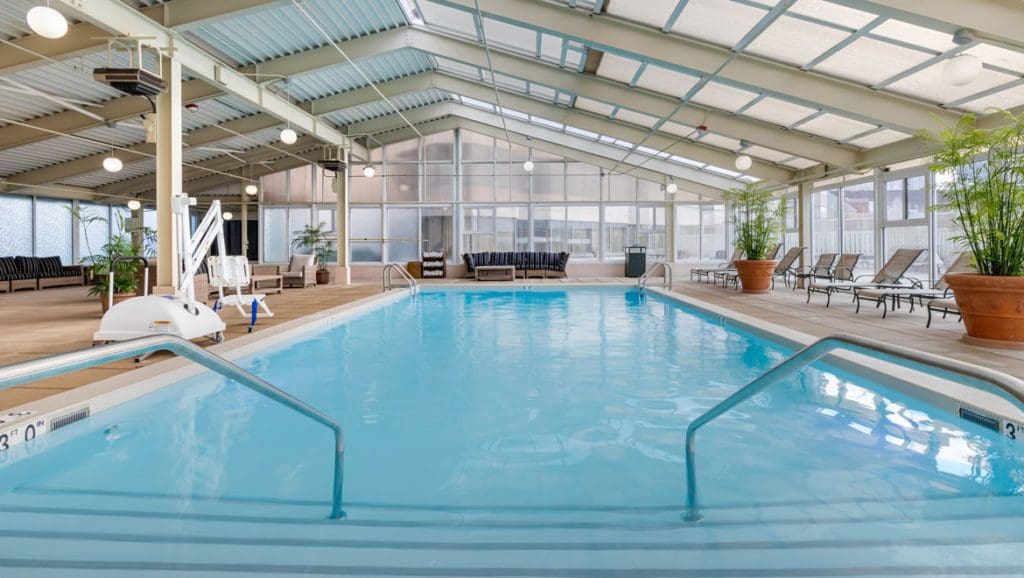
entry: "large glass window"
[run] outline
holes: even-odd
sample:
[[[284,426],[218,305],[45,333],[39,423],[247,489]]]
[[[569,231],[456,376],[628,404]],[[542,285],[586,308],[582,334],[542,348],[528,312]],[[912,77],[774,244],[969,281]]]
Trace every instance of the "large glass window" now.
[[[421,258],[419,246],[419,227],[420,221],[418,208],[398,208],[392,207],[388,209],[388,226],[387,257],[389,262],[400,262],[417,261]]]
[[[0,256],[23,256],[32,255],[33,248],[32,243],[33,220],[32,215],[32,198],[12,195],[0,195],[0,220]]]
[[[568,241],[568,249],[573,258],[580,259],[599,259],[599,222],[600,208],[596,206],[573,206],[567,207],[566,233]]]
[[[626,246],[633,243],[636,220],[636,209],[635,205],[619,206],[605,206],[604,232],[604,255],[606,260],[624,260]]]
[[[426,207],[421,210],[421,226],[420,233],[423,245],[423,251],[436,252],[443,252],[449,256],[453,256],[453,210],[449,207]]]
[[[374,207],[351,207],[350,212],[350,249],[352,263],[363,262],[380,263],[383,259],[381,209]]]
[[[565,225],[566,211],[565,206],[535,206],[533,212],[533,231],[534,251],[559,252],[567,250]]]
[[[263,229],[262,233],[263,245],[263,261],[273,263],[280,263],[288,261],[289,255],[288,241],[289,233],[287,217],[287,208],[264,207],[263,212]]]
[[[637,228],[637,244],[647,246],[647,254],[649,258],[661,260],[665,259],[666,253],[665,207],[640,207],[638,211]]]
[[[103,246],[109,241],[110,229],[110,214],[109,207],[92,203],[79,202],[78,213],[81,219],[78,223],[77,231],[80,257],[85,258],[101,253]],[[118,222],[115,217],[114,222]]]
[[[899,249],[929,249],[929,234],[927,225],[918,225],[916,226],[904,226],[900,227],[886,226],[884,230],[884,248],[886,261]],[[908,271],[906,275],[926,282],[930,281],[929,260],[927,255],[922,255]]]
[[[823,253],[840,253],[839,224],[839,192],[837,188],[814,192],[811,197],[811,210],[812,248],[814,260]]]
[[[894,221],[925,218],[927,206],[926,180],[924,175],[917,175],[908,177],[885,180],[886,221]]]
[[[949,175],[941,174],[934,175],[936,186],[936,206],[933,212],[935,233],[934,238],[935,246],[933,252],[935,271],[932,278],[937,278],[943,274],[956,258],[958,254],[969,250],[965,243],[952,239],[963,233],[954,222],[955,212],[945,207],[947,201],[942,192],[949,180]]]
[[[700,260],[700,239],[701,235],[700,222],[701,207],[697,205],[676,205],[676,260]]]
[[[706,260],[723,260],[728,258],[727,239],[726,212],[725,204],[701,205],[701,259]]]
[[[865,183],[847,186],[842,189],[843,203],[842,208],[843,226],[842,253],[861,253],[855,273],[859,275],[874,272],[877,266],[874,255],[875,249],[875,213],[874,209],[875,199],[874,183],[870,181]]]

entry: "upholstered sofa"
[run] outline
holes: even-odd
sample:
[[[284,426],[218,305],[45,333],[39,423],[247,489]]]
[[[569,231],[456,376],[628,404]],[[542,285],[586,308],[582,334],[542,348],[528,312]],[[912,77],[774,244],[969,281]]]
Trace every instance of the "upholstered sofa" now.
[[[83,267],[77,265],[67,266],[62,263],[59,256],[47,257],[38,257],[19,256],[15,257],[0,257],[0,292],[7,292],[22,289],[40,289],[51,287],[73,285],[84,285]]]
[[[252,275],[281,275],[284,287],[298,287],[303,288],[316,285],[317,255],[311,255],[293,254],[290,258],[288,266],[266,265],[252,265]]]
[[[463,259],[467,269],[467,274],[473,276],[477,266],[515,266],[517,275],[527,276],[539,273],[546,277],[551,273],[559,274],[565,277],[567,264],[570,256],[568,252],[533,252],[516,251],[512,252],[493,252],[463,253]]]

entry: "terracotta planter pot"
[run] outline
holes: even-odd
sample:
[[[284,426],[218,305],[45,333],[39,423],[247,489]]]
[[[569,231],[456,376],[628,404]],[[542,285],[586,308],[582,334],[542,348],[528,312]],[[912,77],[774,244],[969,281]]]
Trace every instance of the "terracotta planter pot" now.
[[[737,270],[742,288],[742,293],[757,294],[769,293],[770,289],[774,270],[778,263],[776,260],[738,260],[733,262]]]
[[[318,270],[315,275],[317,285],[325,285],[329,284],[330,280],[330,270]]]
[[[966,342],[986,346],[1010,348],[1024,348],[1024,277],[1009,277],[981,275],[972,273],[946,274],[945,279],[954,293],[955,298],[962,315],[966,333],[963,338]]]
[[[138,296],[134,293],[116,293],[113,297],[114,305],[126,300]],[[103,294],[100,300],[102,312],[104,315],[109,309],[108,294]]]

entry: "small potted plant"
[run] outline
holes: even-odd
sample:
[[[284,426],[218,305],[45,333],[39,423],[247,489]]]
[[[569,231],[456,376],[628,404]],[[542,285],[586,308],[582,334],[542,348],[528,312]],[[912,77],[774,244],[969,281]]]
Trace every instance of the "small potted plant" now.
[[[317,261],[316,281],[318,285],[327,285],[330,281],[330,272],[326,264],[334,260],[335,254],[333,247],[333,239],[326,223],[321,222],[316,225],[306,225],[302,230],[293,232],[296,236],[292,243],[293,247],[308,254],[316,254]]]
[[[938,207],[953,213],[952,221],[959,231],[952,239],[965,245],[972,254],[975,273],[958,273],[945,276],[962,315],[968,342],[1001,347],[1024,348],[1024,253],[1024,112],[1016,116],[1004,111],[1007,124],[998,128],[981,128],[973,115],[966,115],[955,125],[935,134],[924,133],[922,137],[939,145],[940,149],[933,155],[931,170],[948,177],[938,191],[945,204]]]
[[[770,253],[781,231],[784,214],[784,204],[775,199],[770,191],[750,185],[745,187],[733,189],[726,193],[725,200],[732,206],[734,227],[736,234],[736,246],[743,251],[745,258],[734,262],[744,293],[756,294],[769,293],[774,270],[777,264]]]

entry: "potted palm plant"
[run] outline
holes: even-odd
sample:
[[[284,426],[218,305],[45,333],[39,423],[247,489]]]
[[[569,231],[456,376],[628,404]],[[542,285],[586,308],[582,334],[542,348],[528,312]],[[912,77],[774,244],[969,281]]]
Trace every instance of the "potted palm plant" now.
[[[143,249],[132,242],[132,232],[128,227],[123,215],[116,213],[117,221],[116,230],[122,232],[110,236],[107,243],[103,244],[98,252],[94,254],[89,243],[89,229],[98,223],[107,224],[107,219],[92,212],[81,212],[73,209],[72,216],[82,225],[87,255],[80,261],[91,268],[94,281],[87,294],[100,298],[102,312],[106,313],[110,305],[107,297],[110,286],[110,271],[113,264],[114,305],[137,295],[139,286],[141,269],[139,261],[114,261],[120,257],[130,257],[140,255]],[[156,235],[151,229],[143,227],[139,229],[144,240],[150,240]]]
[[[751,185],[745,187],[733,189],[726,193],[725,200],[732,206],[734,227],[736,234],[736,246],[743,251],[745,258],[734,262],[744,293],[759,294],[769,292],[774,270],[778,263],[770,253],[781,231],[784,214],[784,204],[775,199],[771,192]]]
[[[293,247],[308,254],[316,254],[317,261],[316,281],[318,285],[324,285],[330,283],[330,272],[326,264],[334,259],[335,253],[333,247],[333,241],[326,223],[321,222],[314,225],[306,225],[302,230],[294,232],[295,238],[292,243]]]
[[[1024,113],[1017,115],[1004,112],[1007,123],[1000,128],[982,128],[973,115],[966,115],[956,124],[936,134],[923,134],[924,138],[938,144],[940,148],[933,156],[931,169],[946,178],[938,190],[945,203],[937,207],[953,213],[952,221],[959,231],[952,239],[965,245],[972,254],[975,273],[947,274],[945,278],[953,292],[966,329],[965,341],[981,344],[1008,347],[1024,347],[1024,253]]]

